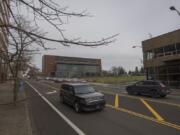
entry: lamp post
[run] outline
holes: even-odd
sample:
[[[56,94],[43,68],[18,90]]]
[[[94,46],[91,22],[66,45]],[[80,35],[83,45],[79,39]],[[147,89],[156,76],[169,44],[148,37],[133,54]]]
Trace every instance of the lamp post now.
[[[145,67],[143,65],[143,59],[141,58],[139,58],[141,66],[141,67]],[[134,45],[136,46],[132,46],[132,48],[141,48],[142,50],[142,46],[138,46]],[[143,52],[142,51],[142,53],[143,53]]]
[[[179,16],[180,16],[180,11],[178,10],[173,6],[172,5],[169,9],[172,11],[176,11]]]
[[[142,46],[132,46],[132,48],[142,48]],[[141,61],[144,61],[140,58],[139,57],[141,65],[143,62]]]
[[[132,46],[132,48],[142,48],[142,46]]]

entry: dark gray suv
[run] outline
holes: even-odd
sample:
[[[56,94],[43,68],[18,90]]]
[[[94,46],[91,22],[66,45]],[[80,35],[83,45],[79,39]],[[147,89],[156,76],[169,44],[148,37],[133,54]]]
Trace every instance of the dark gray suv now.
[[[131,94],[135,95],[139,94],[144,95],[149,95],[153,97],[164,97],[172,91],[165,85],[162,82],[158,81],[151,80],[147,80],[145,81],[140,81],[135,83],[135,84],[127,86],[126,89],[127,93],[133,95]]]
[[[65,83],[61,85],[60,94],[60,100],[62,103],[66,103],[72,105],[77,113],[83,110],[86,111],[98,110],[102,110],[104,108],[105,104],[105,99],[103,94],[95,91],[95,89],[91,86],[85,83]]]

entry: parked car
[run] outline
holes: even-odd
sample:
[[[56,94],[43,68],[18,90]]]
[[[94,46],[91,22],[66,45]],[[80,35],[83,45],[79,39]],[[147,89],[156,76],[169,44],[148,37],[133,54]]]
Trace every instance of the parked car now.
[[[42,80],[44,79],[42,78],[44,77],[38,76],[36,78],[37,81]]]
[[[76,112],[85,111],[102,110],[104,108],[105,104],[105,99],[103,94],[95,91],[95,89],[91,86],[85,83],[65,83],[61,85],[60,94],[60,102],[69,104],[73,106]]]
[[[164,97],[172,91],[164,84],[160,81],[148,80],[145,81],[141,81],[137,82],[134,84],[130,85],[126,87],[126,92],[127,90],[128,94],[133,95],[139,95],[137,94],[141,95],[139,94],[144,95],[149,95],[153,97]]]

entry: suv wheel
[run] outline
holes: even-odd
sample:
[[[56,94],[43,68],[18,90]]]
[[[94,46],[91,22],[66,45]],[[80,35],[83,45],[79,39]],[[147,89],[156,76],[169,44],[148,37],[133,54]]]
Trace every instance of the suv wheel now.
[[[130,95],[133,95],[133,92],[132,91],[128,91],[129,96]]]
[[[60,96],[60,102],[63,103],[64,103],[64,97],[62,96]]]
[[[74,104],[74,108],[77,113],[81,112],[80,111],[80,107],[78,102],[75,102]]]
[[[162,98],[167,96],[165,95],[160,95],[161,98],[162,96]]]
[[[158,93],[157,90],[152,90],[152,94],[151,97],[156,98],[160,95]]]
[[[129,91],[128,94],[131,95],[138,95],[138,92],[133,91]]]

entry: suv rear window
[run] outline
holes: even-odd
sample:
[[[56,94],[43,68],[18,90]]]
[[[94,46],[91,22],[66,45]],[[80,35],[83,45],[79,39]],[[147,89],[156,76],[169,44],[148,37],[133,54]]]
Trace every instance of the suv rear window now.
[[[81,85],[73,87],[75,88],[75,93],[78,94],[83,94],[94,93],[95,91],[96,90],[92,87],[87,85]]]
[[[161,85],[157,82],[152,82],[152,85]]]
[[[152,85],[152,83],[148,81],[144,81],[143,84],[144,85]]]
[[[151,85],[155,86],[156,84],[156,86],[160,84],[159,83],[154,81],[144,81],[144,83],[142,84],[147,85]]]
[[[61,86],[61,88],[68,91],[72,91],[73,90],[73,86],[64,84],[64,85]]]

